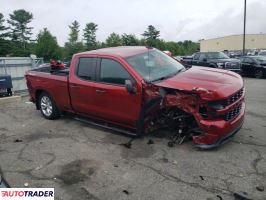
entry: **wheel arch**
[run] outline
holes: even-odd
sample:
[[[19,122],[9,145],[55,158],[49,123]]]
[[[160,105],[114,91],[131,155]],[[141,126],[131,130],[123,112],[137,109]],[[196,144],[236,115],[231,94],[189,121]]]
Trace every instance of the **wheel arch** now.
[[[42,93],[47,93],[52,99],[53,97],[52,96],[47,90],[43,89],[37,89],[35,93],[35,97],[36,101],[35,99],[36,109],[39,110],[40,110],[39,99],[39,98]]]
[[[209,66],[211,68],[217,68],[217,65],[214,63],[210,63]]]

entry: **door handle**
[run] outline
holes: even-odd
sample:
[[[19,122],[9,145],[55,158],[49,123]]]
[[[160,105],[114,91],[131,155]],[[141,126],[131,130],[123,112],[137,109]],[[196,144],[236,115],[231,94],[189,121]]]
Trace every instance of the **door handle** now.
[[[75,88],[79,89],[80,87],[80,86],[75,84],[71,84],[70,86],[71,88]]]
[[[96,93],[106,93],[106,90],[96,89]]]

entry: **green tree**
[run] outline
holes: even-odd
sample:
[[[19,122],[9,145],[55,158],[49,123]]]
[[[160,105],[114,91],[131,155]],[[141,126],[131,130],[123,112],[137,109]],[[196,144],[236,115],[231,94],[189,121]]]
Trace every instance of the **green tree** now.
[[[154,46],[156,42],[156,41],[160,36],[160,31],[156,29],[153,25],[149,25],[146,31],[143,31],[145,32],[141,35],[146,39],[146,44],[150,46]]]
[[[0,39],[5,39],[8,35],[7,31],[9,28],[4,25],[4,21],[5,23],[4,17],[2,13],[0,13]]]
[[[70,28],[70,32],[68,42],[65,43],[64,54],[65,52],[65,59],[67,60],[71,59],[73,54],[80,52],[84,50],[84,46],[82,42],[80,41],[79,40],[79,27],[80,27],[79,23],[75,20],[69,27]]]
[[[8,37],[8,31],[7,33],[8,27],[5,26],[4,23],[5,22],[4,17],[2,13],[0,13],[0,56],[5,56],[10,53],[10,41],[6,40],[6,37]]]
[[[106,45],[109,47],[121,46],[122,44],[122,40],[119,34],[113,33],[111,33],[106,40]]]
[[[132,34],[128,34],[124,33],[121,38],[122,40],[122,45],[129,46],[135,46],[139,45],[139,41],[136,37],[136,36]]]
[[[83,30],[84,32],[83,37],[85,42],[86,50],[92,50],[97,48],[96,33],[98,25],[92,22],[91,23],[87,23],[84,30]]]
[[[24,51],[26,50],[26,43],[30,41],[32,33],[32,27],[29,27],[29,23],[32,21],[33,17],[32,13],[30,13],[22,9],[18,10],[16,10],[12,13],[14,14],[10,14],[10,18],[8,21],[8,22],[11,26],[11,31],[10,33],[12,41],[17,42],[19,42]]]
[[[45,61],[47,61],[51,59],[60,59],[62,55],[61,52],[61,50],[57,42],[57,39],[51,34],[47,28],[45,28],[41,31],[40,31],[37,37],[37,43],[35,47],[35,54],[39,57],[43,57]]]
[[[70,26],[69,24],[70,31],[69,38],[69,42],[72,43],[77,43],[79,38],[79,30],[80,32],[79,27],[80,27],[79,23],[75,20]]]

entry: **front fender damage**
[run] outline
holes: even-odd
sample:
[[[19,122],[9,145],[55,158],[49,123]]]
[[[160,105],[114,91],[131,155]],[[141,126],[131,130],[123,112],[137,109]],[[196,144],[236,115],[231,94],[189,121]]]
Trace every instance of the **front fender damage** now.
[[[206,108],[208,102],[215,94],[214,92],[203,88],[195,88],[191,91],[187,91],[174,89],[170,88],[166,88],[154,85],[149,85],[143,88],[144,92],[143,100],[144,104],[143,106],[144,130],[146,132],[152,132],[159,129],[166,128],[173,133],[173,137],[170,145],[177,143],[182,143],[185,139],[192,138],[194,145],[208,145],[214,142],[215,139],[209,133],[207,129],[212,129],[216,127],[216,124],[205,124],[204,117],[204,108]]]

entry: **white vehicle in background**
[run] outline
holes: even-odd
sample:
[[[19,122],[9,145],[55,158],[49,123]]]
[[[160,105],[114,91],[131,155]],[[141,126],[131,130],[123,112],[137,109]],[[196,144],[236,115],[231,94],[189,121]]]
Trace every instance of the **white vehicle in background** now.
[[[261,50],[258,55],[261,56],[266,56],[266,50]]]

